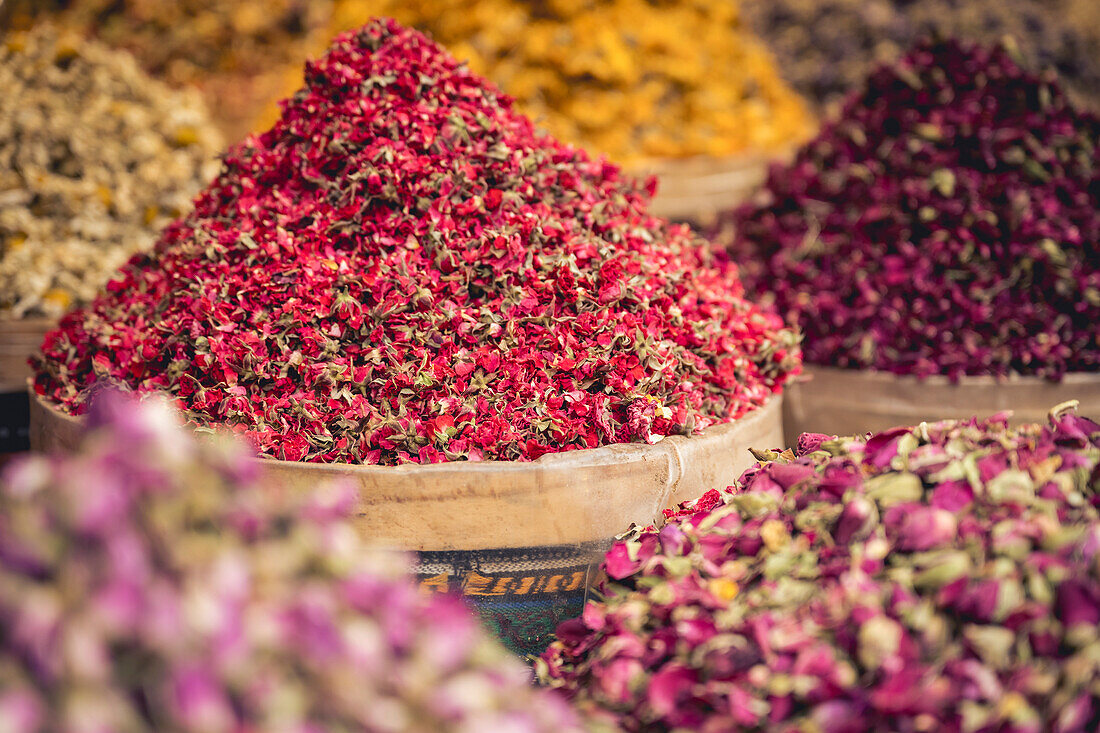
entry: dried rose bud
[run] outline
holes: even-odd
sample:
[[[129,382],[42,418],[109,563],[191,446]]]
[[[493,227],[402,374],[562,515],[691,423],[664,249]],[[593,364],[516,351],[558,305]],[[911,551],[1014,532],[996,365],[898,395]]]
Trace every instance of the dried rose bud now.
[[[823,434],[809,433],[803,433],[798,438],[795,452],[796,456],[801,457],[809,454],[819,449],[824,442],[829,440],[829,436]]]
[[[838,544],[846,545],[867,538],[878,524],[878,513],[875,503],[863,496],[855,496],[845,504],[833,532],[833,537]]]
[[[884,514],[883,523],[889,538],[893,541],[895,548],[905,551],[922,551],[950,544],[956,537],[958,528],[955,516],[950,512],[943,509],[917,504],[904,503],[891,505]]]

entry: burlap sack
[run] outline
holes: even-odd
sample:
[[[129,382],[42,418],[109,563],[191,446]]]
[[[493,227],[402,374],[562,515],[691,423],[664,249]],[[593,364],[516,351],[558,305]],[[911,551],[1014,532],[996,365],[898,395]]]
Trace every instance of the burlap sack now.
[[[32,376],[27,360],[41,345],[46,333],[56,326],[56,321],[48,319],[30,319],[18,320],[0,319],[0,393],[24,392],[26,380]]]
[[[888,373],[840,369],[807,365],[805,374],[787,388],[784,405],[784,425],[787,443],[792,446],[801,432],[852,435],[950,418],[985,417],[1001,411],[1013,411],[1012,424],[1046,422],[1049,408],[1071,399],[1079,399],[1081,415],[1100,417],[1100,374],[1068,374],[1059,384],[1037,378],[1016,376],[1004,379],[989,377],[964,377],[955,385],[946,378],[937,376],[922,380]]]
[[[722,158],[695,157],[679,160],[654,160],[641,163],[631,168],[631,173],[641,176],[654,174],[658,179],[658,191],[649,208],[652,214],[675,221],[708,225],[719,212],[737,205],[753,194],[765,180],[769,163],[773,159],[762,155],[744,155]]]

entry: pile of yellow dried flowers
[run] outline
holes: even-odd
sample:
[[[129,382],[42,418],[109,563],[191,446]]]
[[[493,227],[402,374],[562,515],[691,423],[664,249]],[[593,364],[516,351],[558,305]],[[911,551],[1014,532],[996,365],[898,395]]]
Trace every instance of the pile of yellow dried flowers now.
[[[354,27],[373,15],[387,15],[425,31],[517,99],[520,108],[544,124],[554,135],[626,163],[643,158],[675,158],[699,155],[715,157],[780,150],[804,141],[814,130],[813,120],[802,99],[784,83],[766,46],[746,28],[737,0],[477,0],[335,0],[333,31]]]

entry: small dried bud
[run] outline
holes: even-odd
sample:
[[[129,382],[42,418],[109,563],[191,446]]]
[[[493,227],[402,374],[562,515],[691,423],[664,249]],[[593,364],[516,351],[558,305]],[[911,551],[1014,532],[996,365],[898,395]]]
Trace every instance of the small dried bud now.
[[[783,549],[788,543],[790,538],[786,526],[783,522],[776,520],[766,520],[760,528],[760,535],[766,547],[773,552],[777,552]]]
[[[858,632],[858,659],[865,668],[876,670],[897,656],[904,632],[900,624],[886,616],[876,616],[862,623]]]
[[[918,552],[949,545],[957,538],[957,524],[954,514],[945,510],[920,504],[904,503],[891,506],[885,513],[883,521],[888,536],[899,550]]]
[[[917,502],[923,497],[923,486],[920,478],[914,474],[908,472],[892,473],[882,474],[866,481],[864,486],[866,494],[869,498],[874,500],[883,508],[903,502]]]
[[[868,538],[877,526],[879,517],[877,508],[874,502],[866,497],[857,495],[847,502],[833,530],[833,537],[838,544],[847,545]]]

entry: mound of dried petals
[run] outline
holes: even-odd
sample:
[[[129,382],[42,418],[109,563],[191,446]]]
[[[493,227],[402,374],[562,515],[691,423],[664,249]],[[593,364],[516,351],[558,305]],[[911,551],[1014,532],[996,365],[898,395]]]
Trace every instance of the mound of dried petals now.
[[[727,492],[712,491],[668,517],[662,529],[634,530],[608,552],[603,600],[589,602],[581,618],[564,624],[538,664],[543,681],[568,691],[579,705],[619,719],[625,729],[850,733],[866,731],[1029,732],[1096,731],[1100,714],[1100,425],[1073,414],[1052,413],[1051,425],[1007,429],[1004,416],[897,429],[858,440],[803,434],[795,451],[769,452]]]
[[[461,66],[425,37],[387,20],[339,37],[325,57],[307,67],[307,86],[288,102],[276,127],[228,152],[222,175],[198,198],[194,213],[168,229],[153,254],[132,260],[89,308],[70,314],[46,340],[38,365],[37,391],[79,413],[88,387],[100,381],[121,382],[138,391],[168,391],[195,422],[228,424],[251,438],[265,454],[288,460],[385,464],[470,459],[533,459],[544,453],[697,432],[713,423],[734,419],[764,403],[799,365],[795,335],[745,300],[733,266],[714,262],[703,240],[646,214],[647,192],[621,177],[617,168],[539,134],[499,91]]]
[[[983,48],[947,41],[919,45],[895,67],[876,70],[862,92],[849,100],[840,117],[800,152],[792,166],[772,170],[762,198],[731,213],[721,225],[749,291],[772,291],[778,310],[803,328],[807,363],[917,375],[1022,374],[1058,379],[1067,372],[1100,371],[1100,118],[1070,105],[1054,80],[1022,70],[1003,48]]]
[[[581,730],[563,701],[529,686],[530,671],[487,636],[459,599],[424,596],[408,581],[400,556],[371,556],[343,517],[351,498],[338,489],[320,490],[306,502],[256,482],[258,463],[232,445],[200,443],[183,432],[170,408],[154,400],[139,404],[108,393],[92,408],[92,431],[77,455],[31,458],[10,467],[0,483],[0,730],[12,733],[45,731],[386,731]]]

